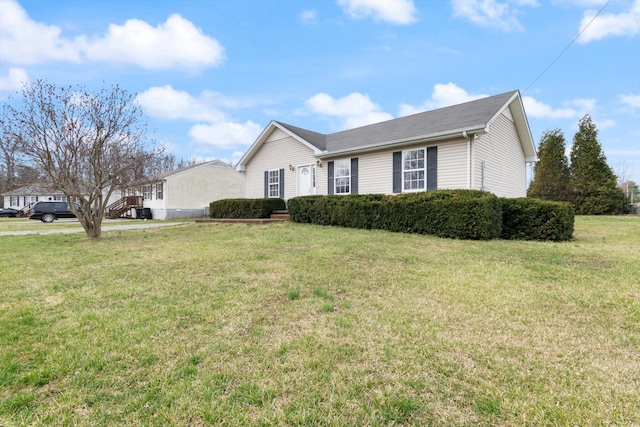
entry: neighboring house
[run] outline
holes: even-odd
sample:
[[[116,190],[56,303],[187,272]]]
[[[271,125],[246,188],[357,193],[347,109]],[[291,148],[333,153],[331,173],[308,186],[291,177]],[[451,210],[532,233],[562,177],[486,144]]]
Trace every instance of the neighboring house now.
[[[268,125],[238,163],[236,169],[245,175],[245,198],[275,197],[288,198],[316,194],[391,194],[440,189],[482,189],[503,197],[526,197],[527,163],[537,161],[537,156],[519,90],[506,93],[456,105],[331,134],[322,134],[275,121]]]
[[[62,191],[52,189],[45,183],[35,183],[4,193],[4,206],[21,210],[25,214],[27,214],[30,207],[38,201],[66,201],[66,197]],[[119,195],[111,195],[110,202],[120,197]]]
[[[51,189],[45,184],[31,184],[5,193],[3,194],[4,198],[4,207],[8,207],[21,210],[21,209],[29,207],[39,201],[62,201],[67,199],[61,191]]]
[[[241,198],[244,194],[244,177],[235,171],[233,167],[219,160],[214,160],[196,165],[177,169],[154,176],[138,191],[143,197],[143,208],[150,208],[153,219],[168,219],[207,216],[209,205],[212,201],[229,198]]]

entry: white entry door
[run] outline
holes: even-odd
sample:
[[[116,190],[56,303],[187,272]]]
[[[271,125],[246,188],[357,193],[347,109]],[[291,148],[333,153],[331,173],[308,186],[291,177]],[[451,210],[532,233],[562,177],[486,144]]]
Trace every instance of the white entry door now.
[[[299,166],[297,170],[298,196],[316,195],[316,165],[306,165],[304,166]]]

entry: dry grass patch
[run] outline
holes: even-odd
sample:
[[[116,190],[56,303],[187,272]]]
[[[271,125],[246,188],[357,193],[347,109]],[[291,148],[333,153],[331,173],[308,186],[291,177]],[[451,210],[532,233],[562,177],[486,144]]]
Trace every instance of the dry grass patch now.
[[[79,235],[21,236],[2,238],[0,302],[0,424],[159,425],[627,425],[640,424],[640,339],[640,311],[639,218],[577,218],[575,241],[566,243],[457,241],[420,236],[285,223],[267,226],[193,224],[186,227],[109,233],[95,243]]]

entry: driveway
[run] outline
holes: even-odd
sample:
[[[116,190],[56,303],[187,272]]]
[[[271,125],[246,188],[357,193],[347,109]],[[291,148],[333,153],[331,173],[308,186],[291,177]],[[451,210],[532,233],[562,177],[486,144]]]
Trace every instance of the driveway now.
[[[142,221],[138,224],[126,224],[118,225],[116,220],[113,222],[105,220],[102,226],[102,232],[125,230],[144,229],[156,228],[174,226],[189,224],[189,222],[163,222],[159,223]],[[17,231],[6,231],[0,232],[0,236],[30,235],[35,234],[39,235],[50,234],[58,234],[81,233],[85,232],[82,227],[68,228],[55,227],[57,228],[46,229],[48,224],[35,223],[43,228],[38,229]],[[71,220],[59,220],[55,223],[67,222],[70,224],[80,224],[77,220],[73,219]]]

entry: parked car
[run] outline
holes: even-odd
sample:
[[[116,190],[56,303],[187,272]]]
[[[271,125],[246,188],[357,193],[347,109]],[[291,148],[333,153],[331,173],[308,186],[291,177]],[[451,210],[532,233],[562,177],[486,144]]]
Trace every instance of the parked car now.
[[[76,217],[70,209],[67,201],[40,201],[33,206],[29,217],[31,219],[38,219],[46,223],[50,223],[59,218],[74,218]],[[81,212],[80,204],[76,204],[76,209]]]
[[[4,208],[0,209],[0,217],[17,217],[19,210],[11,208]]]

